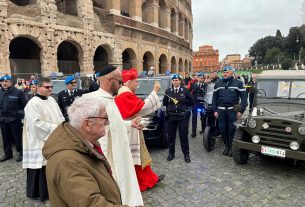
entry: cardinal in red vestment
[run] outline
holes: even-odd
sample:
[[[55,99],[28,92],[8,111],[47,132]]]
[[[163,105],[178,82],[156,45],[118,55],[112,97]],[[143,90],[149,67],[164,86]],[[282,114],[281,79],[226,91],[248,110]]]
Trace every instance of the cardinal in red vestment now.
[[[128,70],[123,70],[122,74],[123,80],[124,85],[119,89],[118,96],[114,99],[119,109],[124,120],[133,118],[137,116],[144,116],[148,115],[152,113],[156,110],[161,107],[161,103],[157,94],[161,87],[159,82],[155,82],[154,88],[150,95],[144,100],[136,96],[134,92],[138,87],[138,73],[136,69],[133,68]],[[141,192],[151,188],[159,182],[164,179],[165,175],[158,176],[150,167],[152,160],[146,147],[142,130],[138,130],[133,127],[128,133],[130,143],[130,147],[132,154],[136,172],[137,177]]]

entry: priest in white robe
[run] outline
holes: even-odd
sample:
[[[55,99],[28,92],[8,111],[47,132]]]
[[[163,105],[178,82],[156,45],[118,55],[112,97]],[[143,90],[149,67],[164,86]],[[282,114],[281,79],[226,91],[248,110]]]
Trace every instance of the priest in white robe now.
[[[52,131],[61,123],[65,120],[55,99],[50,96],[52,92],[53,87],[49,79],[44,77],[37,80],[37,93],[27,104],[24,110],[25,114],[23,130],[23,155],[22,168],[27,169],[26,192],[26,196],[32,199],[44,201],[48,199],[48,192],[45,172],[46,160],[42,154],[42,148]]]
[[[104,102],[110,123],[105,136],[99,140],[101,144],[101,147],[112,169],[112,174],[118,185],[120,190],[123,205],[134,206],[139,206],[143,205],[143,201],[136,175],[131,152],[129,145],[128,135],[128,131],[133,127],[140,129],[142,128],[137,123],[138,117],[130,121],[124,121],[115,103],[114,98],[122,84],[122,75],[120,70],[113,66],[106,66],[99,72],[96,75],[100,83],[100,88],[96,91],[85,95],[85,96],[102,97]]]

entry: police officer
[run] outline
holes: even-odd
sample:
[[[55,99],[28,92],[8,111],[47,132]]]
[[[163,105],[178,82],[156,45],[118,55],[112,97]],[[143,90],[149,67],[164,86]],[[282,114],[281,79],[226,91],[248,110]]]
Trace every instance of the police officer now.
[[[206,93],[207,84],[204,83],[204,75],[203,73],[199,73],[197,76],[197,79],[198,81],[190,85],[190,91],[195,101],[195,103],[192,108],[192,131],[191,136],[192,138],[196,137],[197,121],[197,116],[198,112],[199,112],[201,117],[200,116],[201,124],[201,129],[200,133],[203,133],[206,123],[206,117],[204,112],[203,114],[203,111],[198,111],[198,109],[204,110],[203,109],[204,97]]]
[[[235,132],[236,126],[235,128],[234,122],[241,117],[242,113],[246,110],[247,105],[247,101],[246,90],[243,86],[242,82],[238,80],[233,78],[233,68],[230,66],[226,66],[223,70],[223,79],[220,80],[215,84],[213,96],[212,107],[214,112],[214,116],[219,119],[219,129],[224,141],[225,146],[225,150],[223,151],[223,155],[227,155],[232,156],[232,147],[233,137]],[[239,99],[241,99],[241,107],[235,107],[239,104]]]
[[[0,121],[2,137],[3,140],[4,154],[2,158],[0,158],[0,162],[3,162],[9,159],[13,158],[12,145],[13,140],[15,142],[17,152],[19,152],[19,155],[16,160],[18,162],[22,161],[22,125],[21,120],[24,116],[24,108],[27,104],[27,100],[25,94],[21,91],[15,88],[12,83],[12,79],[10,75],[6,75],[1,78],[2,87],[0,91]]]
[[[58,93],[58,103],[61,110],[66,120],[67,121],[68,121],[67,108],[72,104],[75,99],[76,98],[82,96],[83,92],[82,90],[76,88],[77,86],[77,82],[73,76],[68,76],[65,80],[66,87],[67,89],[62,91]]]
[[[175,158],[175,147],[176,131],[178,127],[181,146],[184,157],[185,162],[190,163],[189,150],[188,133],[188,129],[190,114],[190,108],[194,103],[193,98],[189,91],[186,87],[181,86],[181,77],[177,74],[172,75],[172,81],[173,87],[166,90],[165,95],[163,101],[163,105],[166,106],[166,109],[168,117],[168,121],[167,125],[168,129],[169,145],[169,155],[167,158],[168,162]]]

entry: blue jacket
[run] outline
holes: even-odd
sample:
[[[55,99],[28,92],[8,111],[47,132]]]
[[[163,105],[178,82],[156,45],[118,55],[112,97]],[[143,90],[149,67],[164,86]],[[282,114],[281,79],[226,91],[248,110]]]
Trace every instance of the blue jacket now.
[[[213,94],[213,98],[212,105],[213,111],[217,111],[218,106],[223,107],[231,107],[238,104],[239,103],[239,99],[241,99],[241,109],[238,111],[242,113],[246,110],[247,104],[247,99],[246,90],[243,86],[242,82],[232,77],[227,78],[229,79],[222,79],[218,81],[215,85]]]

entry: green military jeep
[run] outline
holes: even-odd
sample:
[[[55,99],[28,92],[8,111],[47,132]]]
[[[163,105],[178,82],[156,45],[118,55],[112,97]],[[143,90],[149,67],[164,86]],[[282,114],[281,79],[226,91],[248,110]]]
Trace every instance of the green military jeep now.
[[[305,160],[305,71],[297,70],[291,70],[287,71],[281,70],[274,70],[272,71],[265,71],[260,74],[257,79],[256,93],[253,111],[247,118],[243,119],[238,123],[233,144],[232,153],[234,161],[239,164],[246,163],[251,152],[253,153],[282,158],[289,158],[297,160]]]

